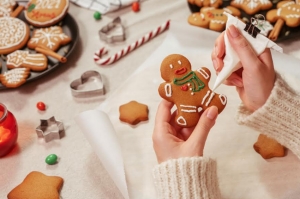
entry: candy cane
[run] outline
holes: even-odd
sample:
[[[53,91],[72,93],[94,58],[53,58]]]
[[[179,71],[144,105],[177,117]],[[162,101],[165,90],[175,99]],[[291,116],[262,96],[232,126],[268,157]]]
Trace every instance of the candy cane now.
[[[167,21],[160,26],[158,27],[154,30],[148,33],[141,38],[134,42],[128,46],[124,48],[120,51],[110,57],[106,58],[103,58],[103,54],[104,55],[108,52],[106,48],[104,47],[99,50],[100,51],[95,52],[94,56],[94,60],[97,64],[104,65],[108,65],[113,63],[118,60],[122,57],[126,55],[130,52],[137,48],[148,41],[155,37],[167,29],[169,29],[168,28],[170,24],[170,20]]]

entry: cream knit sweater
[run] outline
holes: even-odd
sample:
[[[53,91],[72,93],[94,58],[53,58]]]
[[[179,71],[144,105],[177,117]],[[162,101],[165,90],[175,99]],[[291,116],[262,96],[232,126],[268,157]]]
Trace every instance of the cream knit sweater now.
[[[277,78],[273,89],[270,96],[264,106],[252,113],[250,112],[242,105],[238,109],[237,119],[238,123],[248,126],[259,132],[277,140],[277,141],[291,150],[300,159],[300,93],[298,93],[291,88],[279,74],[277,74]],[[219,199],[221,196],[218,184],[216,166],[216,162],[211,159],[203,157],[193,157],[189,158],[184,158],[169,160],[158,165],[153,170],[154,181],[158,199]]]

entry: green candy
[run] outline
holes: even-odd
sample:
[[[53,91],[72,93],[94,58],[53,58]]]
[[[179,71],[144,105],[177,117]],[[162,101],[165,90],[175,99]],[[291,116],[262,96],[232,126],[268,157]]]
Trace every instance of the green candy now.
[[[50,165],[52,165],[58,162],[57,161],[58,158],[56,154],[51,154],[47,156],[45,160],[46,163]]]
[[[101,18],[101,13],[97,11],[94,13],[94,17],[96,20],[100,20]]]

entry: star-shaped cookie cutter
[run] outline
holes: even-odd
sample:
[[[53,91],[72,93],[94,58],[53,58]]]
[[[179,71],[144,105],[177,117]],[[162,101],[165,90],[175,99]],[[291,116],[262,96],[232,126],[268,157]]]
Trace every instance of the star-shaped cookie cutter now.
[[[113,21],[109,23],[105,26],[100,29],[99,32],[100,39],[108,43],[111,43],[123,41],[126,39],[124,26],[123,26],[121,22],[121,18],[119,17],[118,17],[113,20]],[[118,33],[114,33],[110,34],[113,29],[117,29],[117,27],[119,31],[120,30]]]
[[[46,120],[42,119],[40,120],[40,124],[36,129],[37,136],[40,138],[44,138],[45,142],[48,142],[54,139],[59,139],[63,136],[64,130],[64,126],[62,122],[56,120],[54,116],[53,116]]]

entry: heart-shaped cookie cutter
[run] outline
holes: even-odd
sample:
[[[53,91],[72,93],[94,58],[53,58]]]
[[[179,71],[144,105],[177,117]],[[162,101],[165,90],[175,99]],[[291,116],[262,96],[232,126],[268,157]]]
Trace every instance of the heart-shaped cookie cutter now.
[[[99,32],[100,39],[108,43],[111,43],[123,41],[126,39],[124,26],[123,26],[121,22],[121,18],[119,17],[118,17],[113,20],[113,21],[109,23],[105,26],[100,29]],[[115,29],[118,28],[121,30],[117,33],[110,34],[113,29]]]
[[[103,82],[101,74],[99,72],[92,70],[91,70],[83,73],[80,78],[75,80],[71,82],[70,86],[71,90],[73,96],[77,97],[78,96],[85,96],[93,94],[104,95],[104,82]],[[79,87],[90,81],[91,80],[96,83],[96,88],[86,89],[84,88],[82,89]]]

